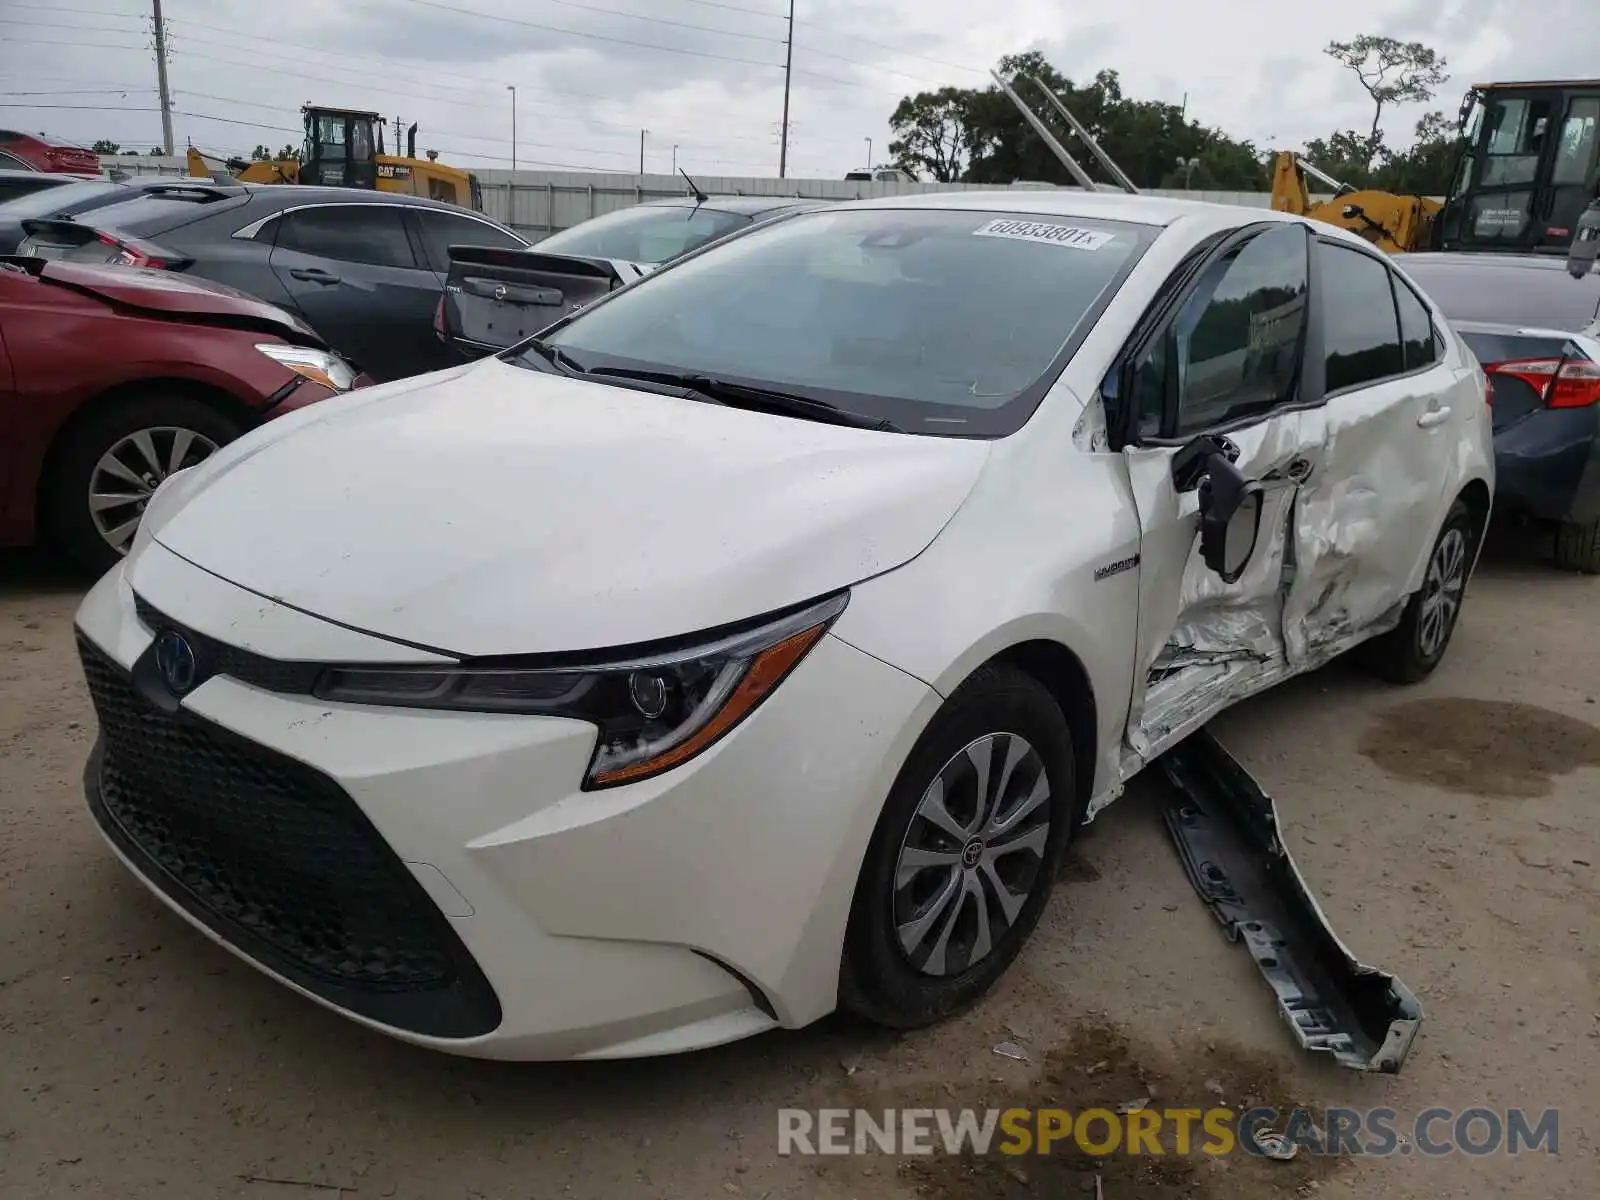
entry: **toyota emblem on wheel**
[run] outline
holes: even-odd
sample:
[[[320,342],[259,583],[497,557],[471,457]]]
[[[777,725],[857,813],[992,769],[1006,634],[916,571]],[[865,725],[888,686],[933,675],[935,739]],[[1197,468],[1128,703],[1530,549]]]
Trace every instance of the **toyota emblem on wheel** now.
[[[176,630],[168,629],[157,638],[155,661],[162,678],[175,695],[183,695],[195,686],[197,671],[197,659],[193,648],[184,636]]]

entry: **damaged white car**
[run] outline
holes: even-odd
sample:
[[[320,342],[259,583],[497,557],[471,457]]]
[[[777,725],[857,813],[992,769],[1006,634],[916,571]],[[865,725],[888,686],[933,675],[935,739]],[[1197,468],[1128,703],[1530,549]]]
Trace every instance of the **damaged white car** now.
[[[455,1053],[512,1058],[611,1057],[680,1051],[812,1021],[842,1004],[892,1026],[914,1026],[962,1009],[998,979],[1037,922],[1072,832],[1148,763],[1233,702],[1353,649],[1388,679],[1421,679],[1445,654],[1491,506],[1493,466],[1484,377],[1471,354],[1391,261],[1340,230],[1244,208],[1066,191],[945,194],[843,205],[756,228],[663,268],[493,359],[320,404],[249,435],[161,486],[128,557],[84,600],[76,626],[101,732],[84,777],[93,818],[126,866],[198,928],[304,995],[395,1036]]]

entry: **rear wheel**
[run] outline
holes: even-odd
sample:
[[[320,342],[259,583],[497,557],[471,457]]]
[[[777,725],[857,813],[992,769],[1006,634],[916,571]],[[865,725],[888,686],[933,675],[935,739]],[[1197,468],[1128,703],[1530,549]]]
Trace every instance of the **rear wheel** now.
[[[1555,544],[1554,560],[1556,567],[1590,574],[1600,574],[1600,521],[1586,523],[1564,522],[1558,527]]]
[[[1078,816],[1070,729],[1050,691],[1031,676],[1011,668],[984,667],[955,692],[918,741],[893,788],[869,846],[857,886],[845,947],[841,986],[841,1005],[880,1024],[901,1028],[919,1027],[958,1012],[980,998],[1010,965],[1040,918]]]
[[[205,403],[188,396],[144,394],[102,409],[68,431],[43,484],[44,518],[49,537],[76,564],[98,574],[113,566],[128,551],[150,496],[170,474],[201,462],[243,432],[239,424]]]
[[[1458,500],[1450,511],[1432,549],[1421,587],[1409,600],[1399,625],[1393,630],[1358,647],[1356,659],[1368,671],[1391,682],[1405,684],[1418,682],[1430,675],[1444,656],[1457,623],[1480,532],[1467,504]]]

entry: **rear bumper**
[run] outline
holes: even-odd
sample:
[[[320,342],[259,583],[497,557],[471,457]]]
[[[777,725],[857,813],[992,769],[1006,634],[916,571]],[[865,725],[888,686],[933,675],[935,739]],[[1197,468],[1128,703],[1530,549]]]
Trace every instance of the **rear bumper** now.
[[[1600,519],[1600,406],[1577,409],[1540,409],[1495,433],[1496,473],[1496,508],[1509,514],[1529,516],[1538,520],[1588,522]]]

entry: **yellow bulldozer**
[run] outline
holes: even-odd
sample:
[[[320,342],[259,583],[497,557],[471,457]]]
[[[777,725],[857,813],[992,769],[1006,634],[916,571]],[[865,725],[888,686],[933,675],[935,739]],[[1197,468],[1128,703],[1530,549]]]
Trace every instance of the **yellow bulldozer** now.
[[[416,123],[408,128],[405,156],[387,154],[384,137],[387,120],[375,112],[308,105],[302,107],[305,135],[302,157],[250,162],[239,159],[219,160],[191,147],[187,154],[190,176],[209,178],[223,171],[243,182],[351,187],[422,196],[482,211],[481,184],[472,173],[436,162],[436,151],[421,159],[415,156]]]
[[[1433,245],[1435,220],[1443,207],[1443,202],[1429,197],[1396,194],[1374,189],[1358,190],[1331,177],[1289,151],[1275,152],[1271,207],[1278,211],[1310,217],[1355,232],[1388,254],[1428,248]],[[1307,180],[1308,175],[1333,191],[1334,199],[1314,203]]]
[[[1600,193],[1600,79],[1475,84],[1461,103],[1459,151],[1447,196],[1441,199],[1350,188],[1286,151],[1275,155],[1272,206],[1280,211],[1303,215],[1351,230],[1389,253],[1434,249],[1566,254],[1581,215]],[[1333,199],[1313,203],[1307,183],[1308,175],[1332,189]]]

